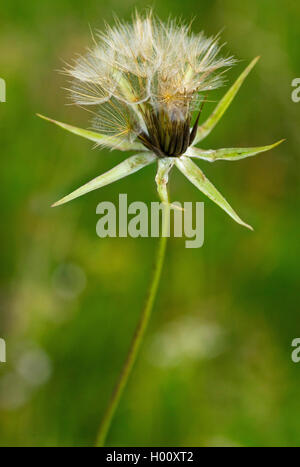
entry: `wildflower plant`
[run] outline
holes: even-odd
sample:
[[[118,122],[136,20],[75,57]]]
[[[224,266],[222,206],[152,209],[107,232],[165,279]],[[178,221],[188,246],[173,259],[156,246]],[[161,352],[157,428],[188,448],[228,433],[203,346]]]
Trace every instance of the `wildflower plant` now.
[[[236,161],[272,149],[284,140],[264,146],[241,148],[203,149],[196,146],[212,131],[231,103],[249,73],[258,61],[258,56],[250,63],[223,97],[207,120],[200,124],[201,112],[208,93],[222,85],[225,71],[235,63],[235,58],[222,56],[218,37],[207,38],[203,33],[193,34],[188,25],[173,20],[163,23],[150,13],[142,17],[136,13],[131,24],[116,20],[114,27],[106,26],[106,31],[98,33],[90,50],[63,71],[72,79],[69,91],[72,102],[91,111],[93,115],[91,130],[85,130],[41,116],[68,131],[92,141],[98,146],[123,151],[136,151],[134,154],[107,172],[97,177],[58,201],[53,206],[61,205],[89,192],[107,185],[140,170],[150,164],[157,163],[156,183],[159,196],[167,209],[171,208],[167,188],[169,173],[174,166],[205,195],[218,205],[238,223],[252,230],[252,227],[243,221],[222,195],[207,178],[193,159],[215,162],[219,160]],[[98,445],[103,445],[113,416],[133,365],[148,322],[160,278],[166,244],[165,233],[167,215],[164,216],[162,234],[153,278],[146,303],[121,375],[103,420],[98,437]]]

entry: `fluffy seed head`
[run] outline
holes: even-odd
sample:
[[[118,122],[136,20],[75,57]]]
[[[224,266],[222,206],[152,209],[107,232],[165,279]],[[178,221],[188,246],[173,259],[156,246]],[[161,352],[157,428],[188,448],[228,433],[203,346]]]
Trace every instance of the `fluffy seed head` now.
[[[95,106],[93,124],[93,128],[102,133],[132,140],[138,139],[150,150],[160,157],[169,156],[178,156],[184,153],[193,140],[195,132],[190,128],[193,112],[199,109],[207,92],[220,86],[222,82],[222,69],[235,63],[232,57],[224,58],[219,55],[220,47],[216,38],[207,38],[201,33],[197,35],[191,33],[189,26],[173,20],[164,23],[155,18],[150,13],[142,17],[135,13],[132,23],[124,23],[118,20],[114,27],[106,26],[106,31],[98,34],[94,48],[88,51],[87,55],[76,60],[74,65],[65,70],[73,78],[72,83],[71,95],[74,102],[82,106]],[[195,129],[198,122],[196,118]]]

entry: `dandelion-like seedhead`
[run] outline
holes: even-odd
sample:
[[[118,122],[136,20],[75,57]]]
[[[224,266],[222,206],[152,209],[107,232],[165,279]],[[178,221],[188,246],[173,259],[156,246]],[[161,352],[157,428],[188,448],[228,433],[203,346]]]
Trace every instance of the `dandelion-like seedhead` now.
[[[137,139],[148,149],[155,153],[158,157],[181,156],[195,139],[198,119],[191,130],[192,112],[198,109],[203,99],[203,93],[216,88],[222,84],[222,69],[235,63],[232,57],[226,58],[220,57],[220,48],[217,38],[206,38],[203,33],[196,35],[191,33],[190,27],[174,20],[170,20],[165,24],[151,14],[141,17],[136,13],[133,23],[124,23],[117,21],[114,27],[106,26],[106,31],[97,35],[93,49],[65,70],[72,78],[71,97],[75,104],[86,106],[94,106],[96,115],[93,121],[93,129],[108,135],[112,135],[133,141]]]
[[[70,92],[72,101],[77,105],[87,107],[94,114],[92,130],[86,130],[40,116],[71,132],[95,142],[97,146],[103,146],[124,151],[133,150],[138,152],[107,172],[97,177],[54,204],[56,207],[91,191],[109,184],[135,172],[154,162],[158,165],[156,179],[158,194],[163,202],[170,207],[167,189],[169,173],[174,165],[182,172],[189,181],[240,224],[251,229],[237,214],[226,200],[191,159],[192,158],[213,162],[217,160],[239,160],[271,149],[284,140],[266,146],[239,148],[201,149],[194,146],[201,141],[212,131],[231,103],[245,79],[259,58],[253,59],[220,101],[206,121],[199,125],[200,114],[207,93],[221,85],[223,72],[235,62],[233,57],[221,57],[218,38],[206,38],[203,33],[194,35],[188,26],[173,19],[164,24],[150,13],[142,17],[136,14],[132,23],[123,23],[117,19],[114,27],[106,26],[106,31],[97,34],[93,48],[64,70],[72,79]]]

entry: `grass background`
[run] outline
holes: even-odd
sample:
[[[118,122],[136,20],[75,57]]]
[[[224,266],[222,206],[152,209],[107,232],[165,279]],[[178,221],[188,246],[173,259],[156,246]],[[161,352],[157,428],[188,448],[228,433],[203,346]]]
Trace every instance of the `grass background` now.
[[[179,201],[205,200],[205,244],[200,250],[186,250],[182,239],[170,240],[159,296],[145,344],[109,434],[108,444],[112,446],[299,446],[300,434],[300,365],[291,362],[291,340],[300,336],[299,298],[299,105],[291,101],[291,80],[300,75],[300,6],[298,1],[269,0],[241,1],[235,0],[165,0],[154,3],[155,12],[165,19],[171,14],[189,20],[194,17],[192,30],[214,34],[222,29],[227,51],[241,60],[227,75],[231,83],[254,56],[261,55],[261,59],[218,126],[202,145],[206,148],[264,145],[285,137],[288,141],[269,153],[235,163],[200,163],[207,175],[230,201],[244,219],[255,227],[254,234],[238,226],[175,171],[171,177],[171,197]],[[91,43],[90,28],[102,28],[104,20],[111,22],[114,14],[129,19],[134,7],[145,8],[148,2],[125,0],[67,0],[37,1],[4,0],[1,6],[0,29],[0,75],[7,82],[7,103],[0,104],[1,182],[0,336],[7,340],[7,364],[0,364],[0,446],[74,446],[93,444],[100,419],[123,361],[144,299],[156,244],[155,239],[98,239],[95,232],[97,204],[102,200],[118,201],[118,193],[128,193],[128,199],[149,202],[156,199],[153,167],[55,210],[48,208],[53,201],[122,160],[125,154],[91,149],[91,144],[38,119],[36,112],[83,127],[88,127],[88,113],[66,106],[65,78],[55,71]],[[213,109],[215,104],[206,105],[203,118]],[[224,93],[223,88],[211,97],[216,100]]]

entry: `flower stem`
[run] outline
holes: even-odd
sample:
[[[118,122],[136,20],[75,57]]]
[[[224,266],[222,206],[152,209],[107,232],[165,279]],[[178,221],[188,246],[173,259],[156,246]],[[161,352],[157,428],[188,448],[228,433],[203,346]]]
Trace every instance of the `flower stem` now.
[[[96,442],[96,447],[104,447],[106,439],[111,423],[132,370],[138,354],[150,318],[157,292],[161,276],[162,269],[164,261],[167,242],[167,238],[168,216],[166,212],[168,210],[163,210],[163,219],[162,234],[159,240],[159,245],[150,286],[145,305],[143,309],[126,359],[106,410],[100,426]]]

